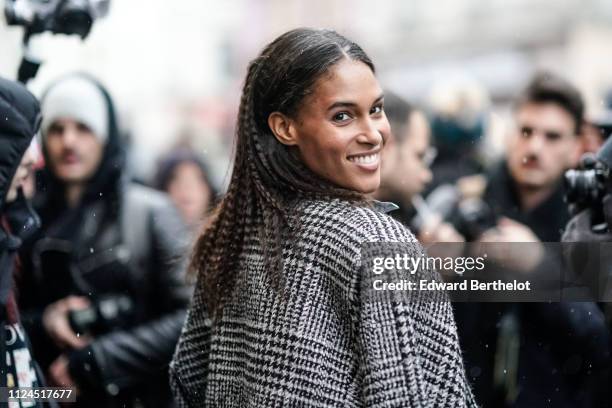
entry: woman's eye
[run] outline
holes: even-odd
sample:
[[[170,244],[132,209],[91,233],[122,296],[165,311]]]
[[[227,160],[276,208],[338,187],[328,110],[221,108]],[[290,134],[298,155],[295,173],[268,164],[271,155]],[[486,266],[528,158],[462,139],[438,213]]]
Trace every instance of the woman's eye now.
[[[382,112],[383,110],[383,106],[379,106],[381,105],[377,106],[376,106],[371,109],[370,114],[377,114]]]
[[[344,122],[350,119],[351,118],[349,114],[346,112],[341,112],[334,115],[333,120],[337,122]]]

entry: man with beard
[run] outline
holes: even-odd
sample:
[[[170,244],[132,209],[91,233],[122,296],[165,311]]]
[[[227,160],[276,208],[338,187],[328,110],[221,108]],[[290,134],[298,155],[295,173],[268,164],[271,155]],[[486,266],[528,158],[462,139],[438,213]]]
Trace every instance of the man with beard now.
[[[106,90],[96,81],[86,75],[70,75],[51,85],[42,98],[42,147],[46,164],[35,200],[42,219],[42,233],[32,244],[25,259],[29,260],[20,288],[24,320],[33,342],[35,355],[54,385],[77,387],[80,406],[95,407],[169,406],[171,402],[166,371],[182,326],[190,292],[184,281],[182,262],[177,262],[183,253],[182,241],[187,234],[177,212],[164,195],[127,181],[124,172],[124,156],[112,101]]]

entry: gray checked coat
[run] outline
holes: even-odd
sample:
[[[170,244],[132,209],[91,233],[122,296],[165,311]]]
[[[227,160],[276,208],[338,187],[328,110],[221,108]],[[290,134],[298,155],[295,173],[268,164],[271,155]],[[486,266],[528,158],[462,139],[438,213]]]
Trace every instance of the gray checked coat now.
[[[428,298],[413,295],[408,301],[368,300],[361,265],[361,245],[370,242],[399,242],[408,253],[416,256],[423,250],[409,230],[382,212],[337,200],[324,201],[300,200],[291,210],[300,220],[300,230],[294,240],[287,241],[283,249],[285,285],[283,297],[268,284],[260,243],[255,229],[247,230],[246,248],[241,256],[237,282],[231,299],[224,307],[223,317],[213,327],[207,316],[203,295],[198,285],[170,370],[173,391],[180,407],[262,408],[267,407],[477,407],[465,376],[451,305],[444,293],[434,293]]]

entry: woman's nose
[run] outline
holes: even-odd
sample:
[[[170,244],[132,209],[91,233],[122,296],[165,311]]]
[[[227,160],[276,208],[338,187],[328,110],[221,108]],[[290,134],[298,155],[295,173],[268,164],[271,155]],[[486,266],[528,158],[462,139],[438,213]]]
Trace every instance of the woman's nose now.
[[[378,123],[370,118],[369,118],[364,121],[363,129],[362,127],[358,140],[361,143],[365,143],[369,144],[373,146],[382,146],[384,141],[384,130],[379,129]]]

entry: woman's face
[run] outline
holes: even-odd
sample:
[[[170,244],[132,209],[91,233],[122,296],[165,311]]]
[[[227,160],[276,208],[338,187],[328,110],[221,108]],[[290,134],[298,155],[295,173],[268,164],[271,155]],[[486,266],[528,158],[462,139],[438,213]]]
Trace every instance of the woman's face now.
[[[205,213],[209,205],[211,197],[211,192],[202,174],[200,167],[193,163],[186,162],[178,165],[174,171],[173,176],[167,187],[167,191],[170,197],[182,215],[184,220],[188,225],[193,226],[197,225],[201,220]]]
[[[383,92],[370,68],[362,62],[344,59],[316,82],[312,93],[305,97],[295,119],[291,121],[291,130],[294,142],[298,149],[302,160],[310,170],[327,180],[341,187],[363,193],[373,193],[380,185],[381,150],[390,133],[390,127],[383,110]]]

